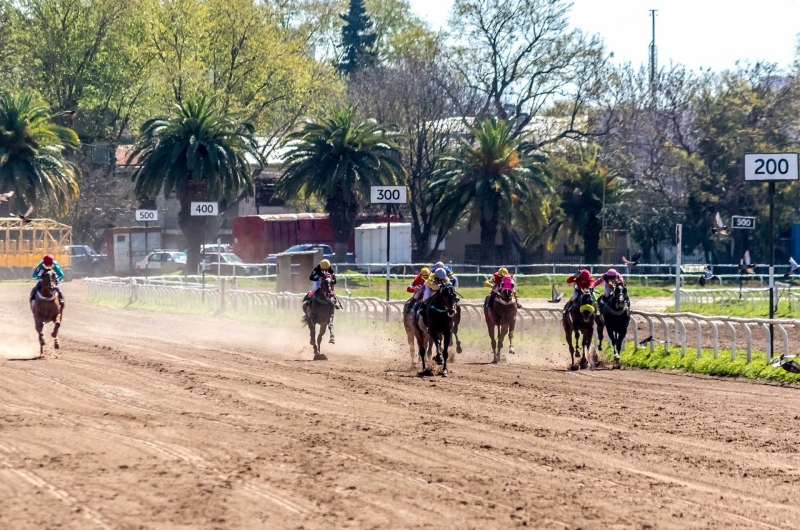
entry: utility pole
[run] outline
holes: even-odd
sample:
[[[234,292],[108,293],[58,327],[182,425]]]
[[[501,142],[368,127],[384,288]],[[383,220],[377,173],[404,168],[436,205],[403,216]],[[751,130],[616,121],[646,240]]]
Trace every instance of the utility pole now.
[[[654,105],[657,93],[657,51],[656,46],[655,23],[657,10],[653,9],[649,10],[652,21],[652,39],[649,48],[650,87],[652,100]]]

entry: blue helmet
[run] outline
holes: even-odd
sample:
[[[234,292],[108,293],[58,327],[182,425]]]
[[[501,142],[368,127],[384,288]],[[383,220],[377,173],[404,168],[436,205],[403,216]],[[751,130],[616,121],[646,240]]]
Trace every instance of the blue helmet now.
[[[434,274],[434,278],[441,280],[446,280],[447,278],[447,272],[443,269],[445,268],[437,268]]]

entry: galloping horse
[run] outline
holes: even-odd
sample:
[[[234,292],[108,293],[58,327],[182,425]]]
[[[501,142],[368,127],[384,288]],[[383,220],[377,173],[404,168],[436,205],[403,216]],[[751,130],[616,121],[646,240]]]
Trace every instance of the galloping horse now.
[[[508,334],[509,342],[509,353],[514,354],[513,340],[514,330],[517,313],[517,305],[513,295],[513,283],[511,277],[503,277],[501,288],[490,307],[489,302],[491,295],[487,296],[484,306],[484,313],[494,355],[492,363],[496,364],[500,362],[504,338]],[[495,332],[497,332],[497,342],[495,338]]]
[[[304,316],[302,320],[309,328],[310,336],[310,343],[314,349],[314,361],[327,360],[326,356],[320,353],[321,343],[325,333],[326,327],[330,330],[330,336],[329,343],[334,345],[334,339],[333,324],[335,305],[335,299],[333,293],[333,281],[330,274],[325,274],[320,281],[320,287],[310,299],[306,300],[303,304]],[[316,325],[320,325],[319,333],[315,340]]]
[[[457,311],[457,296],[453,285],[448,283],[440,287],[423,308],[425,312],[425,319],[422,314],[417,316],[415,330],[419,354],[422,361],[422,375],[432,375],[432,369],[426,365],[426,337],[430,337],[437,349],[436,364],[443,365],[442,377],[448,377],[447,363],[449,355],[448,350],[452,340],[453,320]],[[424,320],[427,320],[427,327]]]
[[[574,362],[574,357],[580,357],[579,367],[582,369],[588,367],[588,361],[585,354],[591,345],[594,330],[595,320],[595,307],[593,297],[589,289],[581,290],[577,303],[572,304],[569,311],[565,312],[562,321],[569,347],[571,363],[570,370],[577,370],[578,368]],[[572,339],[573,332],[575,334],[576,346],[573,348]],[[580,356],[576,349],[580,346]],[[582,342],[578,341],[582,334]]]
[[[613,293],[606,301],[602,308],[598,317],[598,350],[602,351],[603,334],[604,327],[608,334],[609,341],[612,345],[614,352],[614,356],[613,369],[620,369],[620,353],[627,331],[630,320],[630,303],[625,285],[621,283],[615,283]]]
[[[418,316],[417,314],[415,301],[412,297],[404,306],[403,317],[403,322],[407,337],[407,342],[409,347],[412,366],[416,366],[417,360],[416,340],[417,320]],[[427,354],[426,359],[431,362],[431,355],[433,342],[428,334],[424,334],[425,349]]]
[[[45,268],[41,276],[41,285],[36,297],[31,303],[31,308],[40,345],[40,354],[44,354],[44,349],[45,341],[43,335],[43,327],[45,323],[54,322],[54,328],[51,335],[54,339],[54,349],[60,349],[58,334],[63,314],[63,305],[59,302],[58,295],[56,288],[57,281],[55,272],[49,268]]]

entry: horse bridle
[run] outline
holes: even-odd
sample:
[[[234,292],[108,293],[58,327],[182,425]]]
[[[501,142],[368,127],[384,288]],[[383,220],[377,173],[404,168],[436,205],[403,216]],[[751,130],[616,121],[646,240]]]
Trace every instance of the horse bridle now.
[[[441,286],[439,290],[435,293],[431,300],[429,307],[435,311],[442,313],[446,313],[450,311],[455,311],[457,304],[457,294],[454,287],[450,284],[446,284]],[[445,291],[453,292],[452,293],[455,298],[452,309],[443,308],[439,308],[435,305],[437,298],[442,298]]]
[[[604,312],[617,316],[626,313],[629,309],[629,305],[627,302],[627,293],[622,291],[623,284],[618,283],[614,283],[614,291],[612,295],[605,305]],[[617,301],[621,304],[621,308],[617,309],[613,308]],[[618,290],[620,294],[617,294]]]

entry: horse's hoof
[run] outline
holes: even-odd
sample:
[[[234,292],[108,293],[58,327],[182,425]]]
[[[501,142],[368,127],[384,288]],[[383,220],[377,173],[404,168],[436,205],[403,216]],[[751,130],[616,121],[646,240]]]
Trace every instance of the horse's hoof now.
[[[446,378],[448,377],[448,373],[447,369],[444,369],[442,372],[441,376],[444,378]]]
[[[577,371],[579,369],[577,365],[572,364],[569,368],[571,372],[572,371]]]
[[[326,361],[329,359],[323,354],[315,354],[314,358],[312,359],[315,361]]]
[[[515,350],[512,346],[512,348],[509,348],[509,354],[515,355]]]
[[[587,368],[588,364],[589,364],[587,360],[585,358],[581,360],[579,364],[581,370]]]
[[[581,354],[577,352],[575,352],[574,355],[575,358],[580,358],[581,356]]]
[[[330,344],[335,344],[334,339],[332,338],[330,338],[328,342]]]
[[[423,377],[429,377],[433,375],[433,369],[429,367],[418,373],[418,376]]]
[[[57,337],[57,331],[53,331],[51,334],[52,339]]]
[[[435,358],[435,362],[437,366],[442,366],[444,363],[443,358],[441,355],[437,355]]]
[[[58,342],[55,342],[54,344],[54,348],[56,349],[60,349],[60,346]]]
[[[460,354],[461,353],[463,353],[463,350],[461,346],[459,345],[457,345],[456,352]]]
[[[497,364],[499,363],[499,359],[498,357],[494,357],[492,361],[492,364]]]
[[[619,359],[614,359],[613,365],[612,369],[619,369],[621,368],[621,364]]]

